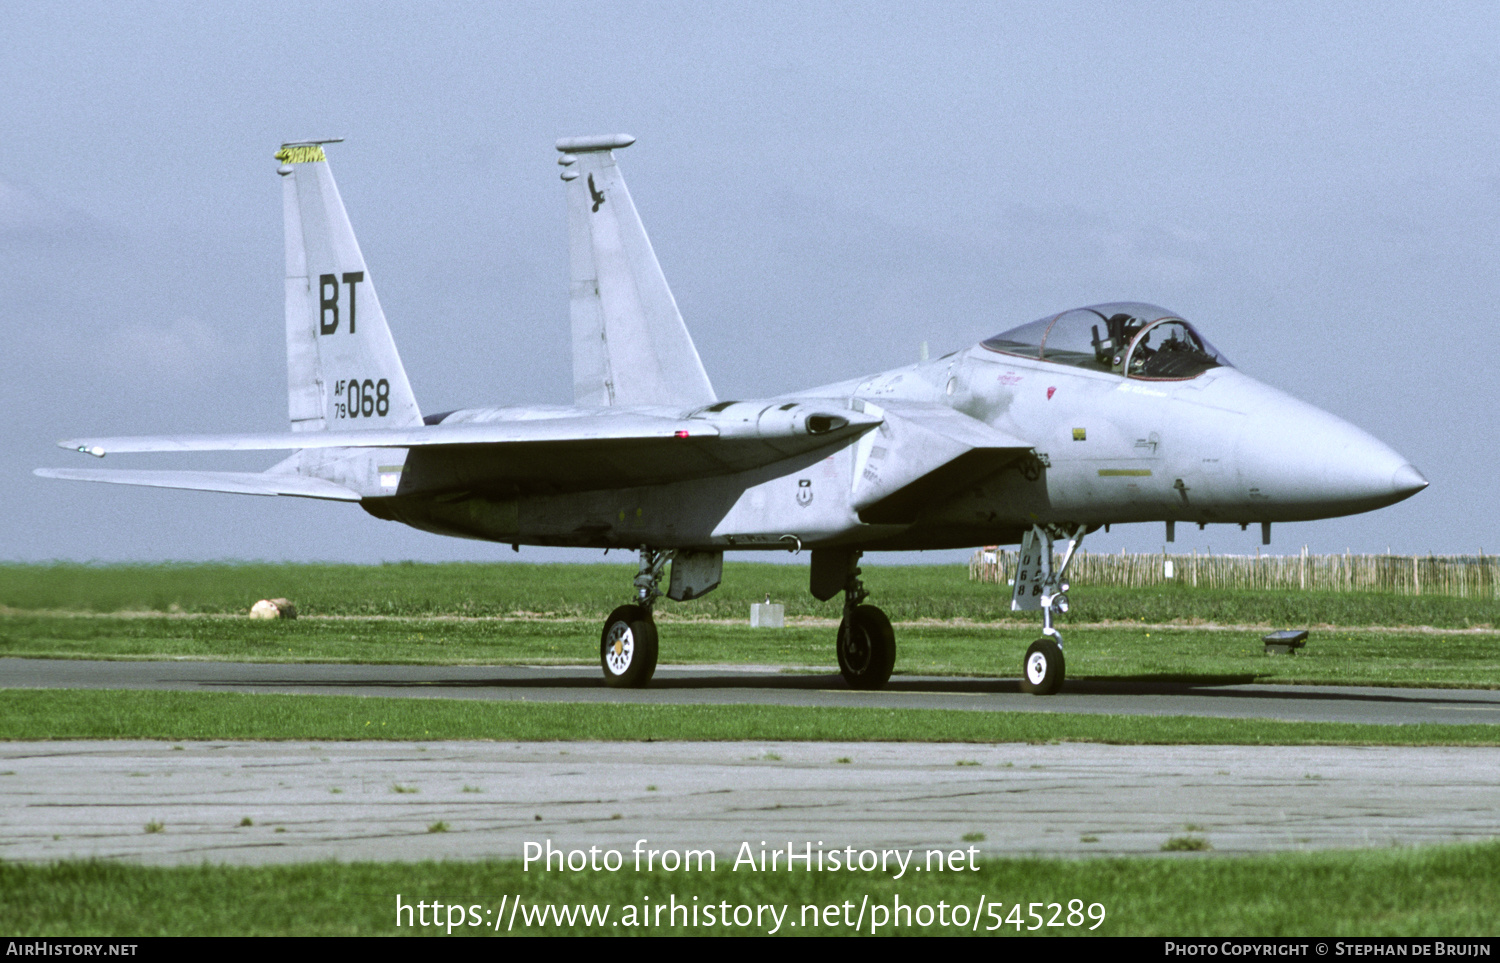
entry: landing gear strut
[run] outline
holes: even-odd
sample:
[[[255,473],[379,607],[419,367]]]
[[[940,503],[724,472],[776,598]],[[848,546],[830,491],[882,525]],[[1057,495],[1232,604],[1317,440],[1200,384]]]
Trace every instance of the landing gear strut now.
[[[600,659],[606,682],[611,687],[636,688],[645,687],[653,676],[658,657],[658,637],[653,618],[654,603],[661,596],[660,579],[673,552],[659,552],[642,545],[640,551],[640,565],[635,581],[636,603],[617,607],[605,621],[601,636]]]
[[[894,631],[886,614],[878,607],[861,604],[869,595],[859,578],[862,570],[856,565],[861,553],[855,552],[850,555],[849,568],[843,588],[845,599],[837,643],[837,657],[841,673],[851,689],[874,690],[884,686],[892,674],[895,658]]]
[[[1023,691],[1039,695],[1054,694],[1062,688],[1066,671],[1061,635],[1054,625],[1054,613],[1068,611],[1067,591],[1069,587],[1064,575],[1087,531],[1084,525],[1077,526],[1070,536],[1061,527],[1037,525],[1024,538],[1015,579],[1012,603],[1012,610],[1041,610],[1043,617],[1043,636],[1028,648],[1023,664],[1021,687]],[[1055,538],[1068,536],[1068,544],[1061,562],[1054,572],[1052,558]]]

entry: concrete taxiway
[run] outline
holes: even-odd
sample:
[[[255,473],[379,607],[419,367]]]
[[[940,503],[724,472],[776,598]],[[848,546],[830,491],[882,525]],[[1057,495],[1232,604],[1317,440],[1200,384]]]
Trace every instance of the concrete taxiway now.
[[[161,863],[520,858],[528,841],[575,849],[706,849],[731,858],[742,845],[967,849],[990,855],[1156,854],[1174,836],[1202,837],[1218,853],[1450,842],[1500,837],[1500,749],[1476,747],[1298,747],[772,743],[165,743],[123,742],[0,743],[0,860],[99,858]],[[1379,723],[1500,722],[1500,694],[1492,691],[1079,681],[1058,697],[1021,695],[1014,680],[900,677],[881,693],[851,692],[837,676],[799,675],[752,667],[663,666],[649,690],[608,690],[593,667],[396,666],[0,659],[0,685],[360,695],[433,698],[660,703],[826,705],[1249,717]]]
[[[1071,680],[1062,694],[1043,698],[1022,694],[1015,679],[897,676],[881,692],[852,692],[838,675],[791,674],[767,666],[660,666],[649,689],[625,690],[606,688],[597,667],[443,666],[208,662],[204,661],[101,661],[0,658],[0,686],[28,688],[89,688],[259,692],[463,699],[690,704],[755,704],[1176,715],[1365,723],[1500,723],[1500,691],[1487,690],[1233,684],[1213,682],[1155,682]]]
[[[1500,836],[1500,748],[1455,748],[893,744],[889,743],[225,743],[59,742],[0,744],[0,859],[34,861],[73,858],[123,859],[155,864],[218,862],[255,864],[303,861],[520,858],[527,841],[631,851],[639,839],[655,850],[708,848],[732,858],[742,845],[777,847],[967,849],[986,855],[1156,854],[1171,837],[1203,838],[1219,853],[1453,842]]]

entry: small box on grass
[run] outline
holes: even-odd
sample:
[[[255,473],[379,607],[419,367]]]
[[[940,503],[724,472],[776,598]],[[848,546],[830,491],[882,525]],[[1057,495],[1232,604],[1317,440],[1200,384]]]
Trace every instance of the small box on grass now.
[[[1281,654],[1292,655],[1298,649],[1304,646],[1309,634],[1307,630],[1282,630],[1263,636],[1266,654]]]
[[[784,628],[784,605],[780,603],[772,603],[768,601],[763,603],[752,603],[751,608],[750,623],[751,627],[768,628]]]

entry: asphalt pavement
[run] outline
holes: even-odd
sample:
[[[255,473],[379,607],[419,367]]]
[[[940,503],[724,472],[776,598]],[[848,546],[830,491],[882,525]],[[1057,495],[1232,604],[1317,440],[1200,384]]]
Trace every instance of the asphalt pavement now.
[[[0,687],[81,688],[264,692],[426,698],[678,704],[738,704],[959,709],[963,710],[1181,715],[1386,724],[1417,723],[1500,723],[1500,690],[1234,684],[1209,681],[1176,682],[1071,680],[1059,695],[1041,698],[1020,692],[1018,679],[897,676],[881,692],[850,691],[838,674],[801,674],[754,666],[660,666],[650,687],[638,691],[607,688],[597,667],[371,665],[194,661],[102,661],[0,658]]]

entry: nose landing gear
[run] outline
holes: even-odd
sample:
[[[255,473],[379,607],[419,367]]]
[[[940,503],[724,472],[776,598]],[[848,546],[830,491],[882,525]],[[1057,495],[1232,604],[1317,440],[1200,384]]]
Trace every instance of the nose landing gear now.
[[[1068,611],[1067,591],[1069,587],[1064,575],[1087,531],[1087,526],[1079,524],[1068,538],[1068,544],[1061,562],[1054,571],[1052,559],[1055,539],[1068,534],[1061,527],[1036,525],[1024,538],[1014,582],[1012,607],[1014,611],[1041,610],[1043,617],[1043,636],[1028,648],[1023,664],[1021,690],[1038,695],[1051,695],[1061,690],[1066,672],[1061,635],[1054,625],[1054,613]]]
[[[1034,642],[1028,649],[1023,665],[1022,690],[1035,695],[1050,695],[1059,691],[1065,678],[1065,662],[1060,642],[1045,637]]]

